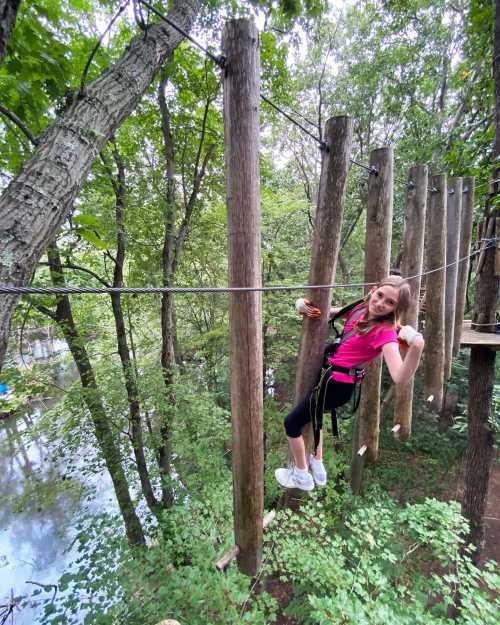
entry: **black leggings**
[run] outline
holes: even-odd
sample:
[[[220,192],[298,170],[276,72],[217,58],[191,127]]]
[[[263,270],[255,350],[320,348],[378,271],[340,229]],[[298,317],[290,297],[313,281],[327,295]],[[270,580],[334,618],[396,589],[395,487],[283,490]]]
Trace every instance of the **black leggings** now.
[[[295,438],[300,437],[303,426],[311,421],[311,410],[314,411],[316,402],[314,391],[311,391],[284,419],[285,430],[288,437]],[[344,383],[330,380],[328,384],[325,400],[325,410],[331,410],[341,406],[348,402],[352,395],[354,388],[354,383]]]

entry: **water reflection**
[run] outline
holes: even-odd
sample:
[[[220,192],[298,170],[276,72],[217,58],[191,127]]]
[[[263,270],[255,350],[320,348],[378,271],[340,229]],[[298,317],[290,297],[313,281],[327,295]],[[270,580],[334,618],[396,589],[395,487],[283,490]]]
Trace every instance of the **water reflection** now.
[[[53,455],[46,439],[36,431],[35,427],[42,414],[61,400],[60,396],[30,404],[24,413],[0,421],[0,537],[0,604],[8,603],[12,589],[15,597],[29,595],[36,587],[25,582],[30,581],[42,584],[56,584],[65,567],[75,558],[74,529],[78,514],[84,508],[88,512],[86,497],[90,489],[94,489],[93,507],[95,511],[116,511],[109,475],[96,476],[95,483],[89,485],[88,474],[80,481],[77,467],[68,479],[64,479],[65,469]],[[14,610],[13,621],[16,625],[31,625],[37,622],[37,611],[31,608],[23,608],[21,612]],[[61,362],[56,368],[58,386],[68,386],[75,374],[72,368]],[[85,449],[80,457],[89,459],[95,456],[93,449]]]

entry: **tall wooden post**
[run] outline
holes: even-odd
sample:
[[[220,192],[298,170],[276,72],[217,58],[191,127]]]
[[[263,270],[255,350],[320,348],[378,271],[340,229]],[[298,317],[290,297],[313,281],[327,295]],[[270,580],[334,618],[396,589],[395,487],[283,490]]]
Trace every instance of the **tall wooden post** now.
[[[453,356],[455,357],[459,354],[461,333],[466,301],[468,275],[469,273],[471,240],[472,236],[474,205],[474,193],[475,177],[467,177],[463,179],[462,200],[462,207],[460,225],[459,258],[465,260],[460,260],[458,267],[457,282],[456,303],[454,323],[453,350]]]
[[[409,281],[411,292],[411,302],[409,310],[402,322],[417,328],[421,280],[420,276],[422,272],[423,262],[428,176],[428,170],[426,166],[419,165],[410,169],[407,188],[405,212],[405,228],[401,269],[402,277],[418,276]],[[407,441],[411,433],[412,417],[412,406],[414,382],[413,377],[409,384],[402,387],[398,385],[395,389],[394,424],[400,424],[399,436],[400,440]]]
[[[449,265],[446,270],[445,287],[445,350],[444,381],[448,380],[451,376],[456,304],[458,269],[460,230],[462,203],[462,178],[453,177],[448,179],[448,191],[446,217],[447,222],[446,237],[446,264]]]
[[[248,19],[234,19],[225,24],[223,48],[227,61],[226,74],[224,80],[224,129],[229,246],[229,287],[261,287],[260,187],[259,182],[259,38],[256,26]],[[235,541],[239,549],[237,559],[240,570],[247,575],[256,575],[261,565],[263,537],[263,402],[262,355],[262,305],[260,292],[233,292],[230,296],[230,344],[233,484]]]
[[[493,452],[494,436],[489,420],[491,416],[496,352],[486,346],[479,345],[471,347],[469,375],[468,429],[469,433],[465,472],[465,486],[462,504],[462,513],[470,522],[470,540],[476,548],[472,560],[477,564],[480,560],[484,537],[484,517]],[[482,267],[476,278],[475,307],[473,317],[473,322],[484,324],[475,328],[477,332],[486,333],[495,332],[495,318],[498,307],[500,284],[500,275],[495,275],[495,246],[486,250]],[[489,221],[497,222],[496,217],[492,216]],[[484,223],[483,232],[487,231],[487,223]],[[495,236],[495,227],[491,233]],[[498,230],[496,236],[500,237]]]
[[[472,557],[476,563],[480,559],[484,533],[484,515],[493,450],[493,435],[489,421],[491,415],[496,352],[485,346],[471,347],[469,378],[469,403],[468,418],[469,442],[466,457],[465,487],[461,513],[470,521],[470,538],[476,549]],[[495,323],[495,318],[498,308],[500,292],[500,266],[495,261],[498,251],[495,247],[487,248],[482,268],[477,270],[475,306],[472,322],[488,324]],[[495,1],[494,56],[493,69],[495,84],[495,139],[493,151],[493,163],[492,180],[497,181],[500,175],[500,0]],[[489,217],[493,222],[492,235],[500,239],[500,209],[496,208]],[[500,182],[494,182],[489,193],[497,197],[500,192]],[[495,331],[495,325],[485,325],[475,328],[481,332]],[[486,223],[483,232],[487,231]]]
[[[352,139],[352,118],[341,116],[327,120],[324,138],[329,150],[323,153],[323,158],[309,277],[309,284],[331,284],[334,280],[339,249],[348,171],[350,162]],[[323,312],[319,319],[304,318],[301,333],[295,391],[295,399],[296,403],[303,399],[314,383],[320,367],[328,328],[328,319],[332,293],[330,289],[309,289],[306,296]],[[307,428],[304,432],[308,445],[311,439],[311,428]]]
[[[392,231],[393,205],[393,148],[381,148],[370,152],[370,165],[377,169],[378,176],[371,175],[368,182],[368,193],[365,246],[365,282],[376,283],[389,274]],[[371,363],[364,381],[358,417],[358,424],[357,431],[358,439],[355,454],[361,445],[367,445],[367,461],[376,461],[378,457],[378,450],[380,415],[380,403],[382,360],[379,358]],[[371,289],[367,286],[366,293]]]
[[[430,176],[430,185],[426,224],[426,271],[432,271],[426,277],[426,306],[425,329],[426,348],[424,358],[424,384],[426,397],[432,396],[431,405],[437,411],[441,410],[443,398],[444,367],[445,323],[445,284],[446,272],[444,268],[446,261],[446,217],[447,195],[447,179],[446,174]]]

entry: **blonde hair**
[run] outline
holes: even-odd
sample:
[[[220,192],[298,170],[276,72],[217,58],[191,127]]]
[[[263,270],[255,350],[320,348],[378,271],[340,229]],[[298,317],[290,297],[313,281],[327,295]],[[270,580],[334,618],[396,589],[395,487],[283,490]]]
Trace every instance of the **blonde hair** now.
[[[357,331],[363,335],[367,334],[371,329],[377,325],[383,324],[395,326],[406,313],[408,311],[411,301],[411,296],[410,287],[407,281],[402,277],[395,275],[389,275],[383,279],[376,285],[375,289],[385,286],[390,286],[397,289],[399,293],[398,301],[394,310],[387,315],[376,319],[368,319],[368,309],[359,321],[357,325]],[[365,298],[365,302],[368,303],[371,297],[371,291]]]

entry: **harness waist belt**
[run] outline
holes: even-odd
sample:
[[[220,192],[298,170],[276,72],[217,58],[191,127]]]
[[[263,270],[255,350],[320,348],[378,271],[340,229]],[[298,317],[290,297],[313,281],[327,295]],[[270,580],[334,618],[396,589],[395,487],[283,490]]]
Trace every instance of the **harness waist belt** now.
[[[365,371],[363,366],[354,366],[350,368],[344,367],[337,365],[332,364],[328,367],[334,372],[338,372],[350,375],[358,376],[363,375]]]

